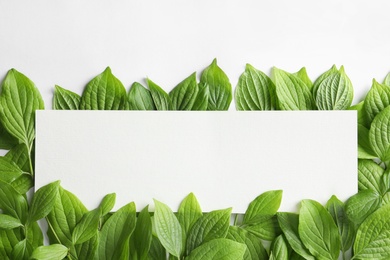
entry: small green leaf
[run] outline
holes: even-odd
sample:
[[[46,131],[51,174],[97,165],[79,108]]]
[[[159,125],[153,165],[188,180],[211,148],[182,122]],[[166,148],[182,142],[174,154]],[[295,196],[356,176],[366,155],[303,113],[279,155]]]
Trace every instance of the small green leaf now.
[[[203,215],[202,212],[201,208],[194,194],[190,193],[181,203],[180,205],[177,213],[177,217],[187,237],[189,231],[195,222]]]
[[[334,222],[332,217],[322,205],[315,201],[311,200],[302,200],[299,218],[299,228],[298,226],[299,235],[303,243],[316,258],[320,260],[323,259],[338,259],[340,248],[340,237],[337,226]]]
[[[4,181],[5,182],[10,183],[19,177],[20,177],[23,172],[14,162],[9,159],[5,157],[0,157],[0,180]]]
[[[227,238],[234,241],[244,244],[247,246],[243,259],[267,259],[268,255],[266,250],[264,247],[260,238],[241,228],[236,226],[230,226],[229,231],[226,237]]]
[[[375,161],[369,160],[358,160],[358,183],[359,191],[364,191],[362,190],[370,189],[375,191],[378,193],[382,192],[381,191],[381,180],[382,176],[384,173],[384,169],[374,162]]]
[[[1,106],[0,113],[0,119],[4,127],[8,132],[27,146],[30,151],[35,137],[35,132],[34,128],[35,122],[35,110],[40,109],[44,109],[44,104],[41,96],[38,90],[32,81],[26,77],[26,76],[14,69],[8,70],[8,72],[2,86],[2,91],[0,97],[0,102]]]
[[[212,211],[204,215],[195,222],[192,227],[187,237],[186,251],[186,255],[189,255],[191,251],[203,243],[217,238],[225,238],[228,232],[229,226],[230,224],[231,208],[219,210]]]
[[[315,260],[315,259],[311,254],[309,251],[302,242],[298,232],[299,220],[299,216],[298,214],[283,212],[278,212],[277,215],[278,221],[283,232],[288,242],[294,251],[301,256],[306,259],[311,260]]]
[[[30,189],[34,187],[34,182],[32,176],[29,174],[22,174],[11,183],[12,187],[20,194],[23,195],[27,193]]]
[[[364,221],[371,214],[380,207],[381,203],[381,196],[377,192],[373,190],[367,189],[360,192],[349,198],[346,203],[345,208],[346,213],[349,219],[358,225]]]
[[[154,200],[155,204],[155,211],[154,215],[155,223],[155,227],[157,235],[165,249],[171,254],[179,258],[183,250],[182,233],[182,229],[179,222],[169,207],[163,203],[156,200]]]
[[[310,89],[312,89],[313,85],[313,83],[309,77],[308,75],[305,67],[303,67],[297,72],[292,74],[294,75],[301,79],[306,85]]]
[[[124,108],[126,93],[126,91],[122,83],[112,74],[111,70],[108,66],[103,72],[91,80],[87,85],[81,97],[80,104],[80,110],[120,110]]]
[[[74,255],[74,259],[95,259],[97,251],[99,244],[98,245],[99,240],[97,235],[93,235],[90,239],[82,243],[75,246],[75,252],[71,247],[71,251],[70,253]]]
[[[22,240],[21,236],[20,231],[19,229],[7,230],[0,229],[0,259],[10,259],[13,248]]]
[[[274,259],[281,260],[289,260],[288,245],[283,236],[284,235],[279,235],[273,242],[273,244],[271,250]]]
[[[49,214],[53,207],[58,193],[58,189],[60,184],[60,181],[56,181],[42,187],[36,191],[32,200],[30,210],[29,209],[28,221],[29,223],[34,222],[42,218],[43,218]]]
[[[8,230],[16,228],[22,226],[22,224],[19,219],[13,217],[5,214],[0,214],[0,229],[4,229]]]
[[[31,255],[31,259],[42,260],[49,260],[47,259],[54,260],[60,260],[64,259],[67,255],[68,251],[68,248],[60,244],[54,244],[46,246],[41,246],[35,249]]]
[[[171,106],[171,101],[169,95],[159,86],[149,79],[147,79],[147,83],[153,100],[155,106],[157,110],[169,110]]]
[[[324,80],[333,74],[339,72],[334,64],[330,69],[325,72],[318,77],[313,84],[312,91],[313,97],[315,97],[317,96],[317,92],[320,86]]]
[[[369,131],[367,128],[360,124],[358,124],[358,158],[361,159],[372,159],[377,158],[374,151],[372,150],[371,145],[369,139]]]
[[[24,260],[28,260],[33,251],[33,248],[30,242],[25,239],[24,239],[14,246],[14,247],[11,254],[11,259]]]
[[[13,148],[15,146],[19,144],[19,140],[13,136],[5,129],[0,120],[0,149],[9,150]]]
[[[152,241],[149,252],[148,253],[148,258],[146,259],[161,260],[165,260],[167,259],[166,255],[167,255],[165,248],[162,245],[160,241],[157,237],[153,235],[152,237]]]
[[[53,109],[56,110],[78,110],[79,108],[81,96],[71,91],[65,89],[57,85],[56,85],[54,90],[53,101]]]
[[[99,246],[97,254],[99,259],[121,259],[119,256],[127,250],[128,251],[130,237],[135,227],[136,219],[136,211],[134,203],[129,203],[121,208],[117,211],[107,220],[103,226],[99,235]]]
[[[246,245],[227,239],[222,238],[218,239],[215,239],[205,243],[193,250],[191,253],[186,259],[187,260],[212,259],[215,260],[242,259],[246,251]]]
[[[390,105],[390,87],[385,85],[379,84],[374,78],[371,88],[367,94],[364,100],[363,110],[369,124],[370,123],[371,123],[377,115],[387,107]]]
[[[361,125],[367,128],[371,127],[370,126],[371,121],[369,122],[367,118],[364,110],[364,101],[361,101],[361,102],[355,105],[348,108],[347,110],[356,110],[357,112],[358,121],[358,125]]]
[[[11,185],[0,180],[0,208],[3,212],[4,213],[9,215],[20,220],[22,222],[20,223],[25,223],[28,209],[26,198],[22,195],[17,192]]]
[[[388,127],[390,123],[390,106],[386,108],[375,117],[371,125],[369,132],[369,139],[372,149],[380,159],[380,160],[384,162],[390,160],[390,127]]]
[[[30,171],[29,158],[29,152],[27,148],[24,144],[19,144],[12,148],[4,157],[12,161],[23,171],[32,174]]]
[[[365,260],[374,259],[381,259],[385,260],[390,258],[390,204],[385,206],[384,206],[369,216],[367,218],[361,225],[358,230],[356,235],[356,239],[353,248],[354,254],[354,258],[359,259]]]
[[[235,94],[236,106],[237,110],[272,110],[274,107],[271,96],[272,89],[276,89],[271,79],[265,74],[259,70],[255,69],[254,67],[247,63],[245,70],[245,72],[241,74],[238,84],[235,90]]]
[[[210,111],[219,110],[228,110],[229,107],[232,100],[232,88],[229,80],[227,76],[223,71],[217,64],[217,60],[215,58],[212,63],[206,68],[202,72],[199,85],[202,87],[207,85],[209,92],[209,98],[207,110],[212,110]]]
[[[196,98],[192,108],[193,111],[203,111],[207,110],[208,106],[209,98],[210,98],[209,87],[207,84],[205,85],[198,84],[198,86],[199,90]]]
[[[195,102],[196,101],[199,90],[199,89],[198,85],[196,81],[196,73],[193,73],[188,77],[178,84],[169,94],[169,96],[171,100],[172,110],[192,110]]]
[[[131,110],[156,110],[152,97],[151,92],[140,84],[141,83],[135,82],[134,82],[131,87],[127,97],[127,101],[128,109]]]
[[[137,254],[137,258],[141,260],[146,260],[152,241],[152,224],[150,214],[148,211],[148,206],[146,206],[139,214],[137,218],[137,221],[136,226],[131,238],[131,242],[134,246],[134,250],[135,250]]]
[[[326,76],[322,77],[322,81],[318,84],[317,89],[317,93],[315,97],[316,103],[319,110],[344,110],[350,107],[353,99],[353,87],[351,82],[344,70],[344,67],[342,66],[339,71],[329,74]]]
[[[355,236],[355,229],[353,224],[348,218],[345,211],[344,203],[340,201],[337,197],[333,195],[328,201],[326,205],[327,210],[331,215],[338,228],[341,240],[341,249],[344,253],[351,247]]]
[[[283,110],[315,110],[315,105],[314,100],[309,88],[301,79],[294,75],[280,69],[274,67],[272,71],[273,78],[275,85],[276,89],[276,93],[279,103],[280,108]]]
[[[283,191],[281,190],[274,190],[272,191],[268,191],[263,193],[254,199],[249,205],[245,213],[243,224],[247,224],[252,222],[251,221],[255,218],[260,215],[271,215],[275,214],[278,210],[280,206],[282,198]]]
[[[111,193],[104,196],[99,206],[99,207],[101,210],[101,215],[104,216],[110,212],[114,206],[115,205],[116,195],[115,193]]]
[[[72,233],[72,243],[75,245],[80,244],[87,241],[88,240],[97,235],[99,222],[101,215],[101,210],[102,209],[98,208],[84,214],[82,218],[78,224],[75,227]]]

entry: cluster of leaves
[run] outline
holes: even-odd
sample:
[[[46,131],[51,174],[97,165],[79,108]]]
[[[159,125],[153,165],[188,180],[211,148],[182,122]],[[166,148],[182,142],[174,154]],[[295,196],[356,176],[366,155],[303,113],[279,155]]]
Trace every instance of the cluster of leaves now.
[[[390,76],[381,84],[374,82],[364,101],[352,107],[353,87],[343,68],[338,69],[334,66],[312,82],[303,68],[294,74],[273,67],[271,77],[248,64],[239,79],[234,95],[237,110],[332,110],[353,109],[358,111],[359,135],[359,161],[358,166],[359,192],[344,203],[332,195],[325,206],[313,200],[303,200],[298,213],[278,212],[282,197],[282,191],[276,190],[262,193],[250,203],[245,214],[231,221],[231,208],[203,213],[195,196],[190,194],[183,200],[176,214],[164,203],[154,200],[155,211],[150,213],[147,206],[138,213],[133,202],[125,205],[114,213],[110,212],[115,204],[115,193],[105,196],[98,208],[89,211],[75,195],[61,187],[59,181],[46,185],[28,196],[29,190],[33,187],[34,167],[34,130],[35,110],[45,108],[40,94],[32,81],[18,71],[11,69],[4,79],[0,96],[0,148],[9,150],[6,155],[0,158],[0,259],[275,259],[339,259],[390,259],[390,217],[389,194],[390,180],[388,166],[390,159],[390,131],[388,127],[390,119]],[[126,110],[228,110],[234,94],[228,78],[215,61],[201,73],[199,83],[195,72],[167,93],[148,78],[146,88],[139,83],[134,83],[127,94],[122,83],[114,76],[109,68],[89,82],[81,96],[58,86],[54,88],[53,109]],[[48,226],[49,245],[43,245],[44,237],[41,229],[36,222],[44,218]]]

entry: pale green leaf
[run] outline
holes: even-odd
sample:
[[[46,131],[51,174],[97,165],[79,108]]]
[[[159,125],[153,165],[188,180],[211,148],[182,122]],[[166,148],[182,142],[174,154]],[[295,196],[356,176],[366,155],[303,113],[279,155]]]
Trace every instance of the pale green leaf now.
[[[315,97],[317,96],[317,92],[319,88],[319,87],[322,83],[322,81],[329,77],[331,75],[338,72],[338,71],[335,65],[333,65],[330,69],[325,72],[318,77],[313,84],[312,91],[313,97]]]
[[[22,240],[21,236],[20,232],[21,233],[19,229],[10,230],[6,230],[0,229],[0,259],[10,259],[12,251],[16,244],[18,244],[20,240]]]
[[[370,123],[366,117],[366,115],[364,109],[364,101],[361,101],[361,102],[348,108],[348,110],[356,110],[357,112],[358,121],[358,125],[361,125],[367,128],[371,127],[370,126]]]
[[[207,85],[209,92],[209,98],[207,110],[212,110],[210,111],[219,110],[228,110],[229,107],[232,100],[232,89],[231,84],[227,76],[223,71],[217,64],[217,60],[215,58],[212,63],[206,68],[202,72],[199,85],[202,87]]]
[[[281,260],[289,260],[289,254],[288,245],[283,236],[284,235],[279,235],[273,242],[271,250],[274,259]]]
[[[72,233],[72,243],[75,245],[80,244],[87,241],[88,240],[97,235],[99,222],[101,215],[101,210],[102,209],[98,208],[84,214],[82,218],[78,224],[75,227]]]
[[[149,79],[147,79],[147,83],[153,100],[155,106],[157,110],[170,110],[171,105],[171,101],[169,95],[159,86]]]
[[[361,159],[372,159],[377,158],[374,151],[372,150],[371,145],[369,139],[369,131],[367,128],[360,124],[358,124],[358,158]]]
[[[19,219],[13,217],[5,214],[0,214],[0,229],[5,229],[7,230],[16,228],[22,226],[22,224]]]
[[[29,152],[27,148],[24,144],[19,144],[12,148],[4,157],[7,158],[15,163],[22,171],[27,172],[31,174],[30,170],[31,171],[29,163]]]
[[[381,203],[381,197],[379,193],[373,190],[367,189],[354,195],[348,199],[345,205],[345,210],[348,217],[353,222],[358,225],[364,221],[371,214],[380,207]]]
[[[32,176],[29,174],[22,174],[11,183],[12,187],[20,194],[23,195],[27,193],[33,186],[34,188],[34,182]]]
[[[378,193],[382,192],[381,191],[381,180],[382,176],[384,173],[384,169],[374,162],[375,161],[369,160],[358,160],[358,185],[359,191],[370,189],[375,191]]]
[[[175,87],[172,90],[169,94],[169,95],[171,102],[172,107],[170,108],[173,110],[192,110],[195,102],[196,101],[199,90],[198,83],[197,85],[196,78],[196,73],[193,73],[188,77],[181,82]]]
[[[356,259],[366,260],[373,259],[390,259],[390,203],[389,205],[384,206],[369,216],[367,218],[361,225],[358,230],[356,235],[356,239],[353,248]]]
[[[128,94],[127,99],[127,108],[130,110],[156,110],[150,91],[137,82],[134,82],[131,87]]]
[[[377,115],[387,107],[390,105],[390,87],[385,85],[379,84],[374,78],[371,88],[367,94],[364,100],[363,110],[367,119],[368,123],[371,123]]]
[[[0,180],[4,181],[5,182],[10,183],[19,177],[20,177],[23,172],[18,166],[18,165],[9,159],[5,157],[0,157]]]
[[[294,75],[301,79],[306,85],[310,89],[312,89],[313,85],[313,83],[309,77],[308,75],[305,67],[303,67],[297,72],[292,74]]]
[[[388,73],[385,77],[383,81],[383,84],[389,86],[390,86],[390,73]]]
[[[183,249],[182,233],[182,229],[179,222],[176,217],[168,206],[161,202],[154,200],[155,204],[155,211],[154,216],[156,233],[162,244],[167,251],[174,256],[179,257],[181,256]]]
[[[281,234],[281,230],[276,216],[275,214],[261,214],[251,219],[251,221],[247,223],[242,225],[241,227],[264,240],[272,241],[272,240],[280,234]]]
[[[53,244],[51,245],[45,246],[41,246],[35,249],[31,255],[31,259],[42,260],[60,260],[64,259],[67,255],[68,251],[68,248],[60,244]]]
[[[22,224],[26,222],[27,216],[28,207],[27,202],[25,197],[17,192],[11,185],[0,180],[0,208],[3,212],[4,213],[9,215],[20,220]]]
[[[285,110],[315,110],[315,103],[313,97],[309,88],[301,79],[294,75],[280,69],[274,67],[272,71],[273,79],[275,85],[277,98],[278,98],[280,109]]]
[[[201,208],[194,194],[190,193],[181,203],[178,210],[177,215],[177,217],[183,229],[184,233],[187,238],[189,231],[195,222],[203,215],[202,212]]]
[[[126,91],[122,83],[112,74],[111,70],[108,66],[103,72],[94,78],[87,84],[81,97],[80,104],[80,110],[120,110],[124,108],[125,101],[126,95]]]
[[[372,149],[375,153],[383,162],[390,160],[390,106],[386,108],[375,117],[371,125],[369,132],[369,139]]]
[[[230,226],[229,231],[226,237],[227,238],[234,241],[244,244],[247,246],[243,259],[248,260],[258,260],[267,259],[268,257],[267,251],[264,247],[260,238],[243,229],[239,227],[234,226]]]
[[[54,205],[58,192],[59,184],[60,186],[60,181],[56,181],[46,185],[37,190],[34,195],[32,200],[30,209],[29,210],[28,221],[29,223],[34,222],[48,215],[52,209]]]
[[[299,225],[298,229],[299,235],[303,243],[308,249],[318,260],[327,259],[338,259],[340,248],[340,237],[337,226],[334,222],[332,217],[322,205],[315,201],[311,200],[302,200],[299,218]]]
[[[222,238],[218,239],[215,239],[205,243],[193,250],[189,256],[185,258],[188,260],[210,259],[217,260],[233,260],[242,259],[246,251],[246,245],[227,239]]]
[[[249,64],[246,64],[245,72],[240,75],[239,81],[235,90],[235,94],[236,106],[237,110],[272,110],[274,107],[271,96],[272,89],[276,89],[272,81],[266,74],[255,68]]]
[[[187,237],[186,251],[186,255],[189,255],[190,252],[203,243],[218,238],[225,238],[228,232],[229,227],[230,223],[231,212],[232,208],[226,208],[228,209],[216,210],[205,214],[194,223]]]
[[[104,216],[110,212],[114,206],[115,205],[116,195],[115,193],[111,193],[104,196],[99,206],[99,207],[101,210],[101,215]]]
[[[80,102],[81,96],[69,90],[67,90],[57,85],[56,85],[54,90],[53,101],[53,109],[56,110],[78,110],[80,105]]]
[[[272,191],[268,191],[263,193],[254,199],[249,205],[245,213],[243,224],[246,224],[251,223],[252,219],[256,218],[259,215],[270,215],[275,214],[278,210],[280,206],[282,198],[283,191],[281,190],[274,190]]]
[[[24,260],[28,260],[33,251],[33,248],[30,242],[25,239],[16,244],[12,251],[11,255],[11,259]]]
[[[44,239],[41,227],[39,226],[38,222],[33,222],[28,225],[28,227],[26,224],[27,234],[26,232],[26,237],[27,241],[31,244],[32,248],[34,249],[38,247],[43,245]]]

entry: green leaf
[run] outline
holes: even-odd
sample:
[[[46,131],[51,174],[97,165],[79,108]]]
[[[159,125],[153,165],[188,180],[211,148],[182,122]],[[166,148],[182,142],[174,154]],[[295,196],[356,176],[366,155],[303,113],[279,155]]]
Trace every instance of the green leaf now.
[[[306,259],[311,260],[315,260],[315,259],[311,254],[307,248],[305,246],[301,240],[298,232],[299,220],[299,216],[298,214],[283,212],[278,212],[277,215],[278,221],[281,228],[288,242],[294,251]]]
[[[341,240],[341,250],[345,253],[351,247],[355,236],[355,229],[353,224],[348,218],[345,211],[344,203],[340,201],[337,197],[333,195],[328,201],[326,205],[327,210],[331,215],[338,228]]]
[[[2,86],[2,91],[0,97],[0,103],[1,107],[0,112],[0,119],[5,129],[12,135],[27,146],[30,151],[35,137],[35,132],[34,128],[35,122],[35,110],[40,109],[44,109],[44,104],[41,96],[38,90],[32,81],[26,77],[26,76],[14,69],[8,70],[8,72]]]
[[[22,174],[11,183],[12,187],[20,194],[23,195],[27,193],[33,186],[34,188],[34,182],[32,176],[29,174]]]
[[[166,254],[167,254],[165,249],[162,245],[160,241],[156,236],[152,236],[152,241],[150,249],[148,253],[148,258],[146,259],[161,260],[165,260],[167,259]]]
[[[195,102],[196,101],[199,90],[198,83],[197,85],[196,78],[196,74],[195,72],[181,82],[175,87],[173,89],[169,94],[169,96],[171,100],[172,107],[170,108],[173,110],[192,110]]]
[[[205,243],[193,250],[189,256],[184,259],[189,260],[210,259],[217,260],[240,259],[242,259],[246,251],[246,247],[244,244],[233,241],[228,239],[221,238],[219,239],[215,239]]]
[[[79,109],[81,97],[77,94],[71,91],[65,89],[57,85],[56,85],[54,90],[53,101],[53,109],[56,110],[77,110]]]
[[[156,200],[154,200],[155,204],[155,214],[154,212],[155,227],[157,235],[165,249],[171,254],[179,258],[183,250],[182,233],[182,229],[179,222],[169,207],[163,203]]]
[[[288,245],[283,236],[284,235],[279,235],[273,242],[273,244],[271,250],[274,259],[281,260],[289,260],[289,254]]]
[[[190,193],[181,203],[178,210],[177,215],[178,220],[181,225],[186,236],[186,238],[188,234],[193,225],[198,219],[202,217],[202,211],[200,206],[194,194]]]
[[[136,258],[141,259],[147,259],[148,252],[151,246],[152,240],[152,224],[150,214],[148,211],[148,206],[146,206],[139,214],[137,220],[136,226],[131,238],[131,242],[134,246],[134,250],[136,251],[138,257]]]
[[[361,159],[372,159],[377,158],[374,151],[372,150],[371,145],[369,139],[369,131],[367,128],[360,124],[358,124],[358,158]]]
[[[38,220],[48,215],[52,209],[54,205],[56,197],[58,193],[58,189],[60,184],[60,181],[56,181],[42,187],[36,191],[33,197],[31,204],[30,211],[29,209],[28,222],[30,223]]]
[[[33,249],[30,243],[25,239],[16,244],[12,251],[11,255],[11,259],[26,260],[28,260],[33,251]]]
[[[0,214],[0,229],[4,229],[8,230],[13,229],[18,227],[23,226],[19,219],[13,217],[5,214]]]
[[[70,253],[74,256],[73,259],[87,259],[85,260],[93,259],[96,257],[96,253],[98,248],[98,244],[99,240],[97,235],[95,235],[85,242],[82,243],[75,246],[76,251],[72,250],[71,251]]]
[[[110,212],[114,206],[115,205],[116,195],[115,193],[111,193],[104,196],[99,206],[99,207],[101,210],[101,215],[104,216]]]
[[[80,104],[80,109],[85,110],[120,110],[124,108],[125,99],[126,95],[126,91],[122,83],[112,74],[111,70],[108,66],[103,72],[91,80],[87,85],[81,97]]]
[[[140,84],[141,83],[135,82],[134,82],[131,87],[127,97],[128,107],[129,110],[156,110],[152,97],[151,92]]]
[[[381,193],[381,179],[384,173],[384,169],[374,162],[375,161],[369,160],[358,160],[358,183],[359,191],[370,189],[376,191],[377,193]]]
[[[43,234],[41,228],[38,224],[38,222],[33,222],[28,225],[25,226],[26,230],[27,230],[26,234],[26,238],[29,243],[31,244],[33,250],[34,249],[43,245],[43,241],[44,239]]]
[[[274,104],[272,103],[271,92],[275,87],[271,79],[264,73],[259,70],[255,69],[251,64],[246,64],[245,72],[241,74],[238,84],[235,90],[235,94],[236,106],[237,110],[271,110],[274,108]]]
[[[264,247],[260,238],[243,229],[239,227],[234,226],[230,226],[229,231],[226,237],[227,238],[234,241],[244,244],[247,246],[243,259],[251,259],[255,260],[260,259],[267,259],[268,257],[267,251]]]
[[[16,229],[12,230],[4,230],[0,229],[0,259],[10,259],[12,251],[16,244],[18,244],[21,239],[22,241],[20,230]]]
[[[119,255],[128,249],[130,237],[135,227],[136,223],[136,211],[134,203],[129,203],[121,208],[117,211],[106,221],[101,230],[99,237],[99,246],[97,254],[99,259],[121,259]]]
[[[306,85],[310,89],[312,89],[313,85],[313,83],[309,77],[308,75],[305,67],[303,67],[297,72],[292,74],[294,75],[301,79]]]
[[[335,65],[333,65],[330,69],[325,72],[318,77],[313,84],[312,91],[313,97],[315,97],[317,96],[317,92],[320,86],[324,80],[333,74],[337,73],[338,71]]]
[[[272,191],[268,191],[263,193],[254,199],[249,205],[245,213],[243,224],[247,224],[253,222],[251,221],[260,215],[271,215],[275,214],[278,210],[280,206],[282,198],[283,191],[281,190],[274,190]]]
[[[72,233],[72,243],[75,245],[80,244],[87,241],[88,240],[97,235],[99,222],[101,215],[101,210],[102,209],[98,208],[84,214],[82,218],[78,224],[75,227]]]
[[[210,111],[219,110],[228,110],[229,107],[232,100],[232,88],[229,80],[227,76],[223,71],[217,64],[217,60],[215,58],[212,63],[206,68],[202,72],[199,85],[202,87],[207,85],[209,92],[209,98],[207,110],[212,110]]]
[[[388,73],[384,79],[383,82],[384,85],[390,86],[390,73]]]
[[[87,211],[85,207],[79,200],[75,195],[66,190],[59,186],[59,191],[55,199],[53,210],[49,214],[46,219],[49,225],[49,231],[48,231],[51,244],[56,243],[60,243],[70,248],[72,244],[72,234],[75,227],[80,220]]]
[[[390,127],[388,127],[390,123],[390,106],[389,106],[377,115],[374,119],[371,125],[371,129],[369,131],[369,139],[372,149],[380,159],[380,160],[384,162],[390,160]]]
[[[315,105],[314,100],[309,88],[301,79],[294,75],[280,69],[273,67],[272,73],[276,89],[276,94],[279,101],[279,105],[282,110],[315,110]]]
[[[186,255],[189,255],[191,251],[203,243],[217,238],[225,238],[228,232],[229,227],[230,223],[231,211],[231,207],[226,209],[212,211],[204,215],[195,222],[192,227],[187,237],[186,251]]]
[[[46,259],[55,260],[61,260],[65,258],[66,257],[68,252],[68,248],[62,245],[58,244],[53,244],[51,245],[45,246],[41,246],[35,249],[31,255],[31,259],[42,260],[48,260]]]
[[[8,150],[12,149],[15,146],[19,144],[19,140],[10,134],[4,127],[0,119],[0,149]]]
[[[348,108],[347,110],[356,110],[357,112],[358,121],[358,125],[361,125],[367,128],[371,127],[370,126],[370,123],[366,117],[364,110],[364,101],[361,101],[361,102],[355,105]]]
[[[344,110],[350,107],[353,99],[353,87],[351,81],[345,73],[343,65],[340,70],[336,72],[329,74],[326,76],[322,77],[322,81],[318,84],[317,89],[317,93],[315,97],[316,103],[319,110]]]
[[[22,222],[20,223],[25,223],[28,209],[26,198],[22,195],[17,192],[11,185],[0,180],[0,208],[3,212],[4,213],[9,215],[20,220]]]
[[[0,157],[0,180],[4,181],[5,182],[10,183],[19,177],[20,177],[23,172],[14,162],[9,159],[5,157]]]
[[[369,124],[370,123],[371,123],[377,115],[387,107],[390,105],[390,87],[385,85],[379,84],[374,78],[371,88],[367,94],[364,100],[363,110]]]
[[[380,207],[381,203],[381,196],[377,192],[373,190],[367,189],[360,192],[349,198],[346,203],[345,208],[346,213],[349,219],[358,225],[364,221],[371,214]]]
[[[298,226],[299,235],[303,243],[316,258],[320,260],[323,259],[338,259],[340,248],[340,238],[336,224],[334,222],[332,217],[322,205],[315,201],[311,200],[302,200],[299,218],[299,228]]]
[[[24,144],[19,144],[11,149],[4,157],[12,161],[23,171],[32,174],[30,171],[29,158],[29,152]]]
[[[169,110],[171,106],[171,101],[169,95],[160,87],[159,86],[149,79],[147,79],[147,83],[153,100],[155,106],[157,110]]]
[[[209,87],[207,84],[205,85],[198,84],[198,86],[199,90],[192,108],[193,111],[203,111],[207,110],[208,106],[209,98],[210,98]]]
[[[354,254],[354,258],[363,260],[366,259],[390,259],[390,217],[389,219],[390,211],[390,204],[379,209],[368,217],[361,225],[358,230],[356,235],[356,239],[353,248]]]
[[[281,234],[281,230],[276,216],[275,214],[268,214],[264,215],[259,215],[253,218],[249,223],[245,224],[244,223],[241,227],[264,240],[271,241],[280,234]]]

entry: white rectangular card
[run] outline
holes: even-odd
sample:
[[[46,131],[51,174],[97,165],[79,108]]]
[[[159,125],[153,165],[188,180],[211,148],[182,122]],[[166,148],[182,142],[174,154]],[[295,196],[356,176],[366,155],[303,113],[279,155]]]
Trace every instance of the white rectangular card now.
[[[309,198],[324,203],[334,194],[343,201],[357,192],[357,126],[356,111],[295,111],[241,112],[113,111],[63,111],[45,110],[36,112],[36,168],[35,189],[56,180],[61,180],[61,185],[76,195],[90,209],[96,207],[105,194],[114,192],[118,195],[115,210],[131,201],[135,201],[138,211],[148,204],[153,205],[153,197],[167,204],[176,211],[182,199],[192,191],[198,199],[204,212],[233,206],[233,213],[244,213],[250,201],[265,191],[279,189],[284,190],[281,211],[296,211],[300,200]]]

